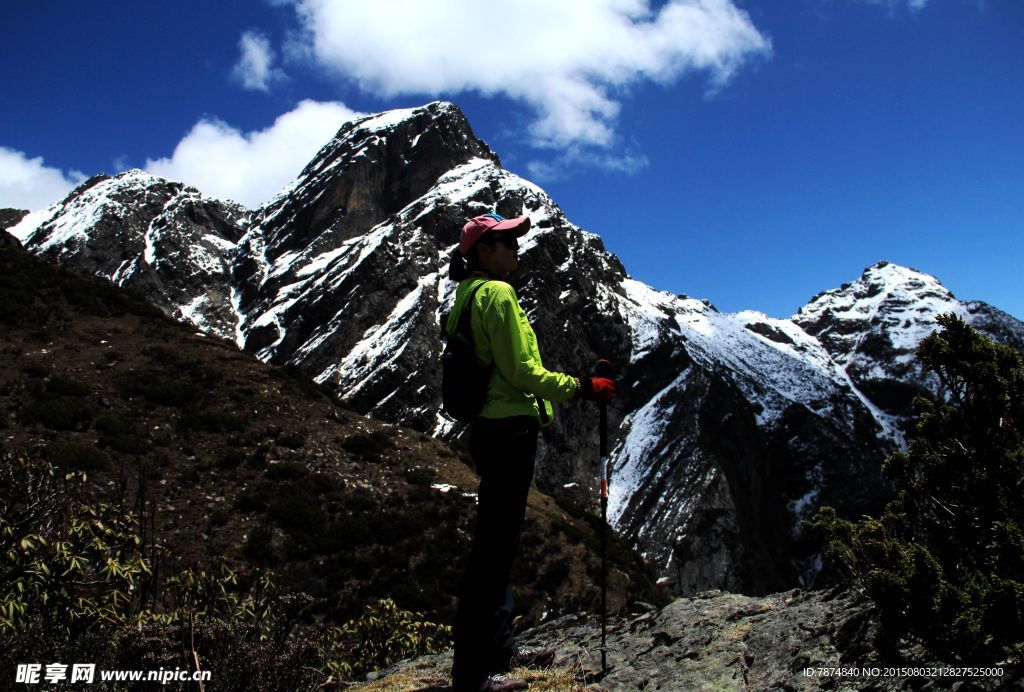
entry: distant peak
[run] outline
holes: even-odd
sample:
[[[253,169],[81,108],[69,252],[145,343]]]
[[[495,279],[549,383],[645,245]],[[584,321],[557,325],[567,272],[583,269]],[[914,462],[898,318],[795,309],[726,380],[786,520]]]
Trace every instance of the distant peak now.
[[[419,120],[426,116],[432,119],[437,119],[445,117],[454,117],[463,122],[469,123],[460,109],[452,103],[445,101],[435,101],[422,106],[411,108],[390,110],[368,115],[351,121],[351,127],[355,129],[374,132],[391,130],[403,123]]]
[[[899,302],[938,301],[944,304],[956,302],[955,296],[934,276],[884,259],[866,268],[858,279],[815,295],[793,318],[800,324],[819,319],[822,315],[834,313],[858,313],[871,314],[882,301],[893,300]]]
[[[893,263],[887,260],[882,260],[865,269],[861,277],[861,281],[870,281],[883,280],[887,283],[893,283],[914,282],[942,286],[941,281],[935,276],[914,268]]]

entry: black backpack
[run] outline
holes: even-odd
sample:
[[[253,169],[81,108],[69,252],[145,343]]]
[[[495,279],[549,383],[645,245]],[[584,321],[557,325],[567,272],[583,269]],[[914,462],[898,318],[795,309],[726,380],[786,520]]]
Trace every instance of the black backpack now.
[[[485,403],[493,365],[479,365],[475,355],[471,324],[473,302],[476,292],[488,281],[485,281],[473,288],[459,318],[455,333],[445,335],[446,344],[442,356],[442,409],[450,417],[463,422],[471,422],[478,417]]]

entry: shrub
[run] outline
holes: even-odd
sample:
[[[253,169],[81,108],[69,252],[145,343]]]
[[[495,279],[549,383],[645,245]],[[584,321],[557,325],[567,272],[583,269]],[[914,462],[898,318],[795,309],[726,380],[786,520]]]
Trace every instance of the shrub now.
[[[231,517],[231,513],[227,510],[221,507],[217,507],[211,513],[209,519],[211,525],[215,527],[222,527],[228,523]]]
[[[394,444],[390,436],[383,431],[378,430],[370,433],[359,433],[346,438],[342,444],[344,449],[366,461],[378,461],[388,451],[394,448]]]
[[[94,446],[70,442],[68,443],[52,443],[44,449],[43,454],[47,461],[61,468],[82,471],[88,471],[108,468],[110,464],[109,457]]]
[[[281,462],[273,463],[268,466],[265,472],[267,479],[277,481],[284,481],[295,480],[307,477],[309,474],[309,470],[305,463],[294,461],[283,461]]]
[[[293,430],[285,433],[279,436],[276,441],[279,446],[291,449],[301,449],[305,444],[308,436],[308,432],[304,430]]]
[[[136,429],[133,422],[119,415],[105,414],[97,418],[94,424],[94,427],[98,434],[113,435],[121,435],[135,433]]]
[[[557,560],[547,564],[536,581],[536,588],[542,592],[552,594],[565,582],[569,575],[570,569],[568,560]]]
[[[46,461],[4,451],[0,456],[0,668],[27,660],[90,660],[115,669],[191,668],[190,648],[195,647],[205,667],[232,682],[226,689],[312,689],[326,676],[319,655],[321,635],[296,636],[296,626],[313,599],[301,593],[280,593],[269,571],[240,571],[223,560],[210,566],[194,566],[160,584],[154,583],[134,516],[95,500],[83,473],[63,474]]]
[[[265,512],[268,508],[273,497],[274,491],[274,487],[271,483],[265,482],[257,482],[251,488],[240,494],[235,504],[235,508],[239,511],[244,513]]]
[[[229,447],[221,450],[218,461],[218,467],[225,469],[231,469],[238,468],[247,458],[245,451],[236,447]]]
[[[171,380],[167,380],[162,377],[156,377],[140,383],[140,389],[144,398],[153,404],[176,408],[187,408],[193,406],[202,398],[203,392],[199,387],[189,383]]]
[[[116,415],[109,414],[98,417],[94,423],[94,429],[98,432],[100,446],[127,454],[142,455],[150,449],[150,443],[140,435],[134,423],[126,418]]]
[[[451,647],[452,631],[450,627],[426,621],[421,614],[401,610],[392,599],[383,599],[366,607],[362,616],[332,630],[321,651],[321,657],[326,661],[327,669],[340,680],[364,679],[367,673],[384,668],[400,660],[445,651]]]
[[[433,468],[427,467],[416,467],[406,471],[405,476],[406,480],[411,484],[421,486],[430,485],[436,479],[436,472]]]
[[[178,364],[180,360],[178,355],[175,350],[167,346],[161,345],[152,345],[144,348],[142,353],[156,362],[166,365],[174,365]]]
[[[253,468],[264,468],[267,463],[267,458],[271,448],[267,445],[258,445],[248,457],[246,461],[247,465]]]
[[[262,522],[250,527],[242,553],[245,558],[253,563],[259,565],[273,564],[277,559],[273,552],[272,546],[273,530],[269,524]]]
[[[310,476],[310,482],[312,490],[320,496],[327,496],[341,499],[341,492],[343,489],[343,482],[331,475],[324,473],[315,473]]]
[[[879,518],[868,517],[856,522],[839,518],[833,508],[823,507],[807,526],[824,541],[827,556],[864,586],[876,604],[881,624],[881,646],[895,645],[905,637],[920,639],[941,659],[963,661],[975,665],[1020,655],[1024,630],[1024,498],[1019,490],[1024,459],[1024,368],[1020,354],[1008,347],[996,345],[950,314],[939,317],[940,330],[922,341],[916,355],[941,385],[934,400],[920,398],[915,401],[918,418],[915,437],[907,452],[896,453],[882,466],[897,488],[897,495]]]
[[[40,629],[62,640],[96,627],[114,627],[126,624],[133,615],[138,584],[151,572],[141,554],[136,518],[105,503],[91,503],[84,473],[61,474],[51,463],[5,452],[0,464],[0,643],[13,648],[20,632],[33,628]]]
[[[270,371],[271,376],[275,378],[292,384],[294,388],[308,399],[313,400],[322,400],[326,395],[322,387],[296,365],[287,365],[281,368],[275,368]]]
[[[42,379],[48,377],[51,371],[49,367],[41,363],[29,363],[22,368],[22,371],[29,377],[35,379]]]
[[[26,407],[22,412],[22,420],[29,425],[39,423],[51,430],[70,431],[87,428],[94,415],[94,409],[90,403],[77,397],[58,397],[34,402]]]
[[[106,669],[195,670],[195,662],[191,652],[193,645],[199,657],[202,670],[212,672],[212,682],[206,684],[206,690],[228,690],[242,692],[277,692],[281,690],[311,690],[320,689],[326,675],[318,669],[322,666],[318,658],[321,637],[297,635],[282,640],[261,638],[260,628],[245,622],[234,622],[217,619],[201,619],[191,624],[187,618],[170,624],[148,623],[138,628],[122,630],[108,648],[116,658],[105,665]],[[187,690],[202,689],[191,683],[144,688],[146,689]],[[81,657],[76,660],[95,660],[95,657]]]
[[[317,499],[304,484],[286,483],[280,487],[279,494],[270,506],[268,514],[289,536],[292,540],[288,547],[297,555],[304,556],[320,550],[329,524],[329,518],[319,505]]]
[[[0,291],[0,322],[10,325],[16,325],[26,321],[36,312],[33,308],[35,296],[29,287],[15,287],[1,286]]]
[[[213,411],[207,410],[199,411],[191,410],[182,414],[178,422],[178,429],[183,432],[230,433],[237,433],[243,431],[247,425],[246,418],[238,414],[225,411]]]
[[[79,397],[86,396],[91,393],[91,388],[85,384],[67,376],[61,375],[55,375],[47,381],[46,388],[47,393],[53,396],[60,396]]]

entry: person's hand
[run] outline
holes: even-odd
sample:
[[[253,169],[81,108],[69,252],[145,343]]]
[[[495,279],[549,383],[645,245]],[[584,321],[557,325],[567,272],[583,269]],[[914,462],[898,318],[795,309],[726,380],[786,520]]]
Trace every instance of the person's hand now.
[[[584,377],[579,379],[580,385],[577,394],[581,399],[603,403],[607,403],[611,402],[615,394],[615,384],[612,379],[604,377]]]

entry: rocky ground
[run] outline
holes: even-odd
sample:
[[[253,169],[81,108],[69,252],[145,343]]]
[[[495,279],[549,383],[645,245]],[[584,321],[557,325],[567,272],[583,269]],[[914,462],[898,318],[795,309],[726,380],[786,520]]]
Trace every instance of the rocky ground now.
[[[866,644],[875,625],[863,598],[851,591],[793,591],[754,597],[715,591],[675,601],[663,609],[636,607],[644,612],[610,621],[607,639],[607,674],[601,675],[600,620],[591,616],[568,615],[520,634],[523,645],[555,647],[559,652],[552,673],[519,671],[531,682],[531,690],[789,690],[988,689],[1021,688],[1020,674],[1006,668],[1002,677],[960,679],[925,676],[894,675]],[[450,680],[451,653],[405,661],[373,676],[364,690],[446,690]],[[888,667],[931,666],[909,649],[898,662],[889,662]],[[845,675],[825,674],[839,668]]]

